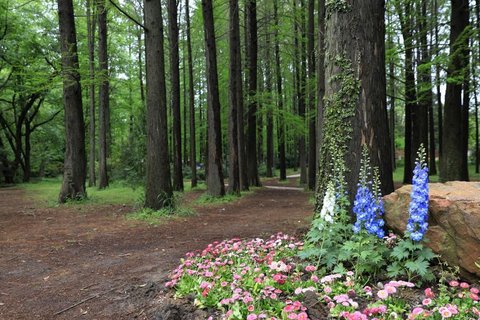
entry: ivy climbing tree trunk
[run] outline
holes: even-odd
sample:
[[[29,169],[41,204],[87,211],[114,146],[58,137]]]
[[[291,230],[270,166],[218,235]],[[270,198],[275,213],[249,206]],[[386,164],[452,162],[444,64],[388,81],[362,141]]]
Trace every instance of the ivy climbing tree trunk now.
[[[321,149],[323,144],[323,129],[324,107],[325,81],[325,68],[324,64],[325,56],[325,0],[318,0],[318,31],[317,35],[318,43],[317,47],[318,51],[317,76],[317,111],[316,148],[317,152],[316,161],[316,167],[319,171]]]
[[[218,80],[217,65],[213,10],[212,5],[212,1],[208,0],[202,0],[202,8],[204,25],[204,29],[207,81],[207,104],[208,140],[208,151],[207,192],[213,196],[223,196],[225,192],[221,162],[222,156],[221,129],[220,114],[220,104],[218,86]]]
[[[323,144],[320,155],[320,167],[316,197],[316,211],[321,210],[327,182],[331,179],[332,170],[338,170],[342,165],[349,170],[345,172],[345,180],[351,204],[355,194],[359,171],[362,145],[367,145],[373,166],[379,166],[383,194],[393,191],[393,184],[386,102],[384,5],[383,1],[373,0],[356,1],[349,0],[338,2],[330,2],[326,4],[325,57],[325,77],[330,80],[326,82],[325,93],[325,111]],[[330,164],[331,156],[335,156],[338,160],[333,166]]]
[[[65,113],[65,131],[66,143],[63,180],[59,196],[59,202],[63,203],[68,199],[81,199],[86,197],[86,190],[85,186],[86,178],[86,164],[85,133],[82,102],[77,45],[73,6],[72,0],[58,0],[58,9],[61,53],[62,61],[63,91],[63,101]]]
[[[147,127],[147,137],[146,150],[147,148],[146,168],[145,207],[157,210],[170,205],[170,201],[173,195],[170,177],[170,171],[168,155],[168,138],[167,134],[168,130],[167,117],[166,92],[164,55],[164,40],[161,0],[144,0],[145,40],[146,82],[146,95],[147,113],[146,117]]]

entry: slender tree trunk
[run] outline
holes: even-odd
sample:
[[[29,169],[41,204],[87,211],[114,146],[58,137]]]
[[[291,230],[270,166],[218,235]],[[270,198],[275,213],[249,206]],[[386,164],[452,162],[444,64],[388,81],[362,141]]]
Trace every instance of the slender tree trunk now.
[[[412,125],[412,121],[414,117],[412,114],[417,108],[416,99],[417,97],[415,87],[415,77],[413,59],[413,37],[412,33],[413,29],[412,6],[412,1],[406,1],[403,7],[399,2],[395,3],[397,12],[400,16],[401,32],[404,40],[405,54],[405,137],[404,160],[404,174],[403,183],[408,184],[412,182],[412,172],[413,168],[412,163],[412,156],[416,155],[416,150],[414,149],[413,140],[414,135]]]
[[[86,197],[86,190],[85,186],[86,176],[86,166],[85,133],[79,69],[76,34],[72,0],[58,0],[58,9],[62,63],[63,83],[63,100],[65,112],[65,125],[66,147],[64,165],[64,177],[59,196],[59,202],[63,203],[68,199],[80,199]]]
[[[107,144],[110,139],[108,139],[109,111],[109,79],[107,41],[107,10],[105,6],[105,0],[98,0],[97,4],[99,35],[99,49],[98,53],[100,77],[101,81],[99,89],[99,189],[103,189],[109,186],[107,170],[107,156],[108,148]]]
[[[308,85],[309,117],[308,116],[309,130],[308,165],[308,190],[315,190],[316,162],[316,157],[317,153],[316,146],[316,115],[315,96],[315,92],[313,84],[315,79],[315,51],[314,36],[315,38],[314,15],[315,5],[314,0],[308,0],[308,22],[307,45],[308,69]]]
[[[393,186],[386,102],[384,3],[377,0],[369,0],[355,1],[345,1],[346,10],[327,5],[326,20],[326,58],[325,63],[326,79],[331,79],[326,82],[325,102],[324,138],[322,147],[316,207],[318,211],[322,206],[326,185],[331,177],[330,155],[337,156],[344,160],[346,169],[345,177],[348,194],[352,201],[355,194],[360,164],[362,144],[366,144],[370,152],[372,165],[380,167],[380,179],[382,183],[382,192],[385,194],[393,191]]]
[[[173,123],[173,174],[173,189],[176,191],[183,191],[182,155],[181,130],[180,99],[180,83],[179,60],[179,32],[177,18],[177,4],[176,0],[168,0],[167,11],[168,11],[170,50],[170,62],[171,84]]]
[[[189,0],[185,0],[186,15],[185,20],[186,18],[187,30],[186,29],[187,37],[187,42],[188,64],[189,86],[189,110],[190,120],[189,124],[190,128],[190,155],[191,179],[191,187],[193,188],[197,186],[196,159],[196,140],[195,117],[195,94],[194,90],[193,67],[192,49],[191,42],[190,22],[189,7]]]
[[[95,104],[95,57],[94,59],[95,23],[96,19],[92,16],[91,11],[92,5],[91,0],[87,0],[86,7],[87,5],[87,43],[89,54],[89,77],[90,82],[88,87],[89,89],[89,145],[89,181],[88,185],[91,187],[96,185],[95,167],[96,153],[96,149]]]
[[[467,58],[467,64],[465,67],[465,72],[463,84],[462,112],[461,119],[461,127],[462,155],[462,162],[465,164],[462,168],[461,176],[467,181],[469,180],[468,163],[469,125],[470,94],[470,60],[470,50],[468,49],[466,60]],[[469,39],[467,39],[467,43],[469,43]]]
[[[240,187],[243,192],[249,190],[249,185],[247,167],[247,159],[245,135],[245,115],[244,108],[243,83],[243,79],[241,61],[242,61],[241,52],[240,48],[240,73],[237,74],[237,82],[239,85],[239,97],[240,101],[237,107],[237,126],[238,134],[237,132],[238,144],[239,173]],[[245,32],[245,41],[247,37],[247,32]],[[246,47],[246,40],[245,45]]]
[[[428,150],[427,155],[430,161],[429,170],[429,174],[436,174],[435,155],[434,123],[430,120],[433,120],[433,101],[431,71],[430,65],[431,61],[427,37],[429,31],[426,20],[427,16],[427,4],[426,0],[421,0],[419,11],[422,13],[418,18],[418,24],[419,55],[420,53],[419,66],[417,69],[418,85],[418,102],[416,110],[413,113],[413,137],[414,141],[413,146],[413,151],[415,155],[421,144]]]
[[[238,107],[241,102],[240,92],[239,88],[241,85],[241,66],[240,43],[239,20],[239,8],[237,0],[229,0],[229,16],[230,20],[229,37],[230,51],[229,74],[229,98],[228,121],[229,125],[228,132],[229,154],[229,181],[228,192],[234,194],[240,194],[240,178],[238,153],[239,149],[238,142],[238,125],[237,121],[238,117]]]
[[[305,7],[305,0],[300,0],[300,56],[299,54],[300,59],[299,68],[298,72],[300,77],[298,85],[299,94],[298,101],[298,110],[303,124],[305,125],[306,103],[306,80],[307,76],[306,69],[306,62],[307,58],[306,51],[306,44]],[[307,184],[307,170],[306,166],[307,160],[307,154],[305,136],[304,132],[302,132],[299,139],[299,145],[298,149],[299,153],[300,180],[300,184],[303,185]]]
[[[395,123],[396,125],[395,116],[395,96],[396,92],[395,87],[395,67],[394,58],[390,58],[388,62],[389,66],[389,76],[388,83],[389,93],[390,107],[389,128],[392,160],[392,168],[396,170],[396,156],[395,133]],[[394,45],[391,33],[389,33],[387,37],[387,41],[388,49],[394,48]],[[391,23],[390,22],[390,15],[387,15],[387,24]]]
[[[441,88],[440,69],[441,67],[439,61],[435,65],[435,70],[436,92],[437,107],[438,121],[437,119],[438,125],[438,139],[439,151],[440,167],[441,165],[442,158],[443,152],[443,111],[441,95]],[[434,0],[433,3],[434,28],[435,37],[434,50],[437,57],[440,55],[439,42],[439,24],[437,16],[438,9],[437,0]]]
[[[225,193],[222,168],[222,151],[220,109],[220,104],[218,86],[218,78],[217,67],[216,48],[212,2],[208,0],[202,0],[202,8],[204,24],[205,50],[207,70],[206,68],[207,78],[207,97],[208,147],[208,161],[207,184],[207,192],[213,196],[223,196]]]
[[[445,101],[445,113],[443,129],[443,155],[440,168],[440,181],[464,180],[468,180],[468,167],[464,155],[464,137],[462,134],[463,129],[462,116],[462,83],[447,82]],[[468,65],[468,38],[465,34],[469,21],[469,9],[467,0],[451,0],[451,9],[450,56],[447,71],[447,77],[452,78],[465,77],[465,72]]]
[[[271,48],[270,31],[268,28],[266,31],[265,54],[265,87],[268,99],[267,101],[266,126],[266,177],[273,177],[274,155],[274,146],[273,125],[273,114],[272,110],[273,106],[272,93],[271,55]]]
[[[146,30],[145,37],[146,82],[147,92],[146,98],[147,108],[147,114],[146,118],[147,126],[147,141],[145,206],[152,209],[157,210],[171,205],[172,190],[168,157],[168,139],[167,135],[168,131],[167,116],[165,70],[164,55],[164,44],[163,25],[161,0],[144,0],[144,17]]]
[[[279,34],[278,30],[279,26],[278,7],[277,1],[274,1],[275,42],[275,55],[276,75],[277,95],[278,117],[278,148],[279,158],[280,180],[286,180],[286,168],[285,145],[285,122],[283,113],[284,111],[283,104],[282,81],[281,67],[280,62],[281,62],[280,55]]]
[[[479,119],[477,93],[478,83],[476,79],[476,74],[474,66],[472,72],[474,87],[474,92],[475,114],[475,172],[478,173],[480,172],[480,155],[479,134]],[[476,24],[477,34],[478,49],[477,64],[480,57],[480,0],[476,0],[475,5]]]
[[[316,167],[319,171],[321,149],[323,144],[323,132],[324,110],[325,79],[325,67],[324,63],[325,57],[325,10],[326,12],[325,4],[325,0],[318,0],[318,32],[317,36],[318,40],[318,46],[317,81],[317,128],[316,132],[317,140],[317,146]],[[314,187],[317,188],[317,185]]]
[[[248,59],[248,87],[249,105],[247,114],[248,124],[248,137],[247,146],[248,150],[247,157],[247,172],[249,185],[256,186],[260,186],[260,182],[258,174],[257,151],[256,147],[257,143],[257,91],[257,64],[258,60],[257,53],[258,50],[257,35],[256,0],[247,0],[247,4],[248,38],[249,43],[247,47]]]

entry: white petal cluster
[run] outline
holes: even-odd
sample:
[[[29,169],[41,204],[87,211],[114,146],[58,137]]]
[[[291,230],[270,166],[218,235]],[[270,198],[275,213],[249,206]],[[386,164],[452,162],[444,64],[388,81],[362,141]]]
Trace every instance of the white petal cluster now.
[[[323,202],[323,206],[320,213],[320,217],[325,221],[329,223],[333,223],[333,219],[335,206],[335,190],[334,186],[332,182],[328,182],[327,188]]]

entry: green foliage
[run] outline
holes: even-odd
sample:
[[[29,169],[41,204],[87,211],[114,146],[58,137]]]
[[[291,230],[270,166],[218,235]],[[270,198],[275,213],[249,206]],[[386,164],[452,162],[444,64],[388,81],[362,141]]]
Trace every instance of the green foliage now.
[[[390,254],[389,260],[389,264],[387,268],[387,273],[389,277],[396,278],[400,276],[406,276],[409,282],[415,280],[422,282],[425,281],[430,281],[434,279],[434,276],[430,268],[432,260],[437,257],[431,250],[432,249],[425,247],[422,243],[415,242],[408,238],[401,238],[396,244]]]
[[[188,207],[180,206],[173,207],[166,207],[159,210],[155,210],[148,208],[142,208],[132,213],[127,214],[126,218],[130,220],[140,220],[152,225],[157,225],[165,221],[166,221],[180,217],[187,217],[192,216],[196,214],[194,210]]]

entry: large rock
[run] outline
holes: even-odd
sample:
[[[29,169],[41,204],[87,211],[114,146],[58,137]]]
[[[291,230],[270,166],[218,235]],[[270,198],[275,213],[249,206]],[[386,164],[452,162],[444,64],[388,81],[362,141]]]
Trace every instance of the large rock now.
[[[429,184],[430,191],[429,216],[429,226],[426,236],[428,240],[427,244],[432,250],[440,255],[442,259],[453,266],[458,265],[463,275],[480,277],[480,268],[474,264],[480,260],[480,183],[476,182],[454,182]],[[411,185],[407,185],[384,197],[385,205],[385,218],[387,226],[391,229],[402,234],[405,230],[409,215],[408,210],[410,199]]]

